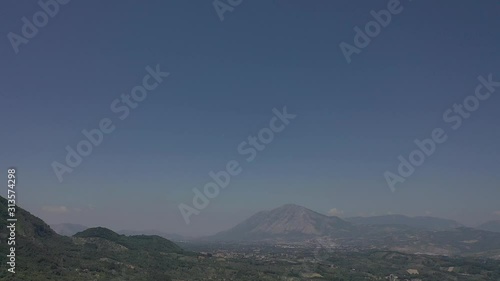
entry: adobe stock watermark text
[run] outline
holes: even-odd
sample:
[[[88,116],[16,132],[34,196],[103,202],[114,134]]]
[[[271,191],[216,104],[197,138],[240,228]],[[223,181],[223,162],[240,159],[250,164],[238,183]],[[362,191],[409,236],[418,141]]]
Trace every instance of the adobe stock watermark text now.
[[[375,37],[379,36],[383,29],[389,26],[393,19],[393,16],[400,14],[404,9],[400,1],[401,0],[389,0],[386,9],[382,9],[378,11],[372,10],[370,13],[373,19],[365,24],[363,29],[357,26],[353,27],[355,32],[352,45],[343,41],[339,45],[341,52],[349,65],[352,61],[352,55],[357,54],[359,55],[364,48],[368,47],[371,42]]]
[[[190,224],[192,215],[199,215],[200,211],[208,207],[210,200],[215,198],[219,195],[220,191],[228,186],[231,180],[231,177],[239,175],[243,170],[240,164],[237,160],[229,160],[222,171],[217,172],[211,171],[207,175],[212,179],[204,185],[202,191],[198,188],[193,188],[194,195],[192,199],[192,207],[188,204],[182,203],[178,205],[181,214],[186,224]],[[237,147],[238,154],[245,157],[246,162],[251,162],[255,160],[259,152],[263,151],[274,139],[275,134],[282,132],[290,123],[290,121],[296,118],[297,114],[289,114],[286,105],[281,111],[275,108],[271,111],[275,114],[269,121],[268,126],[261,129],[256,136],[249,136],[247,140],[240,143]]]
[[[89,130],[85,129],[81,131],[83,138],[75,146],[68,145],[65,147],[66,153],[65,161],[61,162],[53,161],[51,165],[54,172],[59,182],[63,182],[63,175],[66,173],[71,173],[82,163],[84,158],[90,155],[95,147],[99,146],[103,141],[105,135],[113,132],[116,128],[111,118],[106,117],[99,120],[96,128]],[[147,73],[142,79],[142,84],[132,88],[130,94],[121,94],[120,98],[117,98],[111,102],[110,107],[111,112],[115,114],[117,118],[121,121],[125,120],[130,114],[132,110],[138,107],[140,103],[146,99],[149,92],[155,90],[164,80],[170,73],[160,71],[160,64],[155,67],[147,66],[145,69]]]
[[[414,143],[416,148],[405,157],[402,155],[397,156],[399,163],[396,168],[396,172],[385,171],[384,177],[391,191],[395,192],[397,183],[402,183],[415,172],[416,168],[424,164],[425,160],[436,152],[438,145],[444,144],[448,139],[448,135],[443,128],[438,127],[432,130],[430,136],[421,140],[415,138]],[[490,73],[486,78],[482,76],[478,77],[479,82],[476,87],[474,94],[469,95],[460,103],[456,103],[451,107],[444,111],[442,117],[444,122],[450,126],[453,131],[458,130],[462,125],[465,120],[471,118],[473,112],[479,109],[481,103],[489,99],[496,91],[500,90],[500,79],[495,81]]]
[[[213,4],[215,10],[221,22],[225,20],[224,14],[227,12],[233,12],[237,6],[238,6],[244,1],[242,0],[214,0],[212,4]]]
[[[12,32],[7,33],[7,37],[15,53],[18,54],[19,52],[19,48],[21,44],[28,44],[30,39],[34,38],[38,34],[39,30],[44,27],[48,24],[50,19],[55,17],[60,11],[61,7],[69,3],[71,0],[39,0],[38,3],[40,9],[32,15],[31,19],[24,17],[20,18],[22,23],[21,31],[19,34]]]

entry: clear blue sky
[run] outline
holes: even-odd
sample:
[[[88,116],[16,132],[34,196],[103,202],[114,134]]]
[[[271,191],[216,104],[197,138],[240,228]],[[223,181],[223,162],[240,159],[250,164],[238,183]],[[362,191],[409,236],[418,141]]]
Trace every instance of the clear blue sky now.
[[[354,26],[363,26],[372,19],[370,11],[386,8],[388,1],[244,1],[220,21],[211,1],[73,1],[61,7],[59,13],[15,54],[7,36],[9,32],[21,33],[23,16],[30,18],[41,8],[33,1],[9,1],[1,3],[0,16],[1,105],[0,178],[4,183],[7,166],[19,168],[18,200],[21,205],[49,222],[66,222],[107,226],[116,229],[154,229],[191,234],[207,234],[228,228],[259,210],[273,208],[286,203],[296,203],[324,213],[335,207],[347,216],[394,213],[448,217],[472,225],[495,217],[493,213],[500,210],[500,110],[500,90],[478,108],[459,130],[452,131],[441,117],[445,110],[474,92],[478,76],[491,74],[500,81],[500,5],[498,1],[402,1],[403,11],[348,64],[339,48],[339,42],[353,43]],[[186,227],[177,208],[179,203],[191,201],[193,187],[201,188],[209,180],[208,171],[222,169],[227,161],[242,158],[237,151],[237,145],[266,125],[272,116],[271,108],[285,106],[298,117],[252,162],[244,164],[244,171]],[[51,167],[52,161],[64,161],[66,145],[75,146],[82,138],[81,130],[96,128],[101,117],[117,118],[109,109],[112,101],[142,82],[146,65],[157,65],[172,74],[116,127],[81,165],[60,184]],[[413,139],[429,137],[435,127],[444,127],[450,138],[393,194],[382,176],[385,170],[395,170],[398,155],[407,154],[415,148]]]

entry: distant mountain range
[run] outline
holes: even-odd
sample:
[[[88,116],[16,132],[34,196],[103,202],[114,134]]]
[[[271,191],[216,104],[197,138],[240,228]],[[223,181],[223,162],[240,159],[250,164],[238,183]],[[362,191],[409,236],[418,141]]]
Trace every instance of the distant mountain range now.
[[[324,245],[335,248],[380,249],[393,250],[410,253],[421,253],[437,255],[445,255],[480,254],[496,256],[500,250],[500,234],[464,227],[455,221],[428,217],[385,216],[366,218],[351,218],[347,220],[321,214],[300,206],[288,204],[273,210],[259,212],[230,229],[206,238],[211,241],[226,241],[280,243],[292,243],[313,244],[319,241]]]
[[[249,218],[228,231],[221,232],[210,238],[220,240],[266,240],[301,241],[306,239],[331,233],[347,232],[351,230],[352,226],[351,224],[337,217],[329,217],[300,206],[291,204],[288,204],[270,211],[262,211]]]
[[[89,227],[82,225],[78,224],[66,223],[63,223],[59,224],[51,224],[50,226],[54,231],[60,235],[67,236],[72,236],[77,233],[85,230],[89,228]]]
[[[495,232],[499,232],[500,234],[500,220],[495,220],[493,221],[489,221],[478,226],[477,228],[483,230]]]
[[[364,231],[391,228],[401,230],[407,230],[413,228],[417,230],[432,230],[437,231],[452,230],[463,226],[456,221],[430,217],[411,217],[400,215],[374,216],[372,217],[357,217],[347,218],[344,220],[338,217],[321,214],[301,206],[292,204],[288,204],[281,207],[268,211],[261,211],[242,222],[229,230],[221,232],[212,237],[213,239],[232,240],[267,240],[265,239],[296,241],[322,236],[338,236],[351,235],[360,231]]]
[[[146,230],[142,231],[134,230],[121,230],[116,233],[129,236],[146,235],[154,235],[162,237],[170,240],[177,241],[186,241],[192,238],[186,237],[181,235],[168,233],[156,230]],[[66,223],[61,223],[59,224],[51,224],[50,226],[57,234],[65,236],[72,236],[89,228],[89,227],[82,225],[78,224]]]
[[[455,229],[464,226],[453,220],[425,216],[417,217],[410,217],[402,215],[383,215],[385,216],[357,217],[346,218],[346,220],[355,224],[368,225],[403,225],[416,228],[422,229],[439,231]]]
[[[152,230],[146,230],[142,231],[132,230],[122,230],[117,232],[120,234],[126,235],[130,236],[137,235],[154,235],[158,236],[174,241],[183,241],[190,240],[191,238],[177,234],[162,232],[164,231]]]

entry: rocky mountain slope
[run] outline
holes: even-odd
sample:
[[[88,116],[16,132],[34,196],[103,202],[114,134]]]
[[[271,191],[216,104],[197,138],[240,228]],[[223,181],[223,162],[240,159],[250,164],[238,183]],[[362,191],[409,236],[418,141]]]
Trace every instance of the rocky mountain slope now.
[[[298,241],[319,236],[328,235],[334,233],[349,232],[352,228],[351,224],[337,217],[329,217],[300,206],[291,204],[288,204],[270,211],[263,211],[256,214],[229,230],[217,234],[211,239],[220,240],[275,240]]]

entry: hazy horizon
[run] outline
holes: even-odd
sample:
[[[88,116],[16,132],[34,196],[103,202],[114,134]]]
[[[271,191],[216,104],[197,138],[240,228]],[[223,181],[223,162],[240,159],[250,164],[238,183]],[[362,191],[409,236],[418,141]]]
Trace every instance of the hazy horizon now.
[[[92,227],[105,227],[117,232],[126,231],[136,231],[140,232],[143,231],[146,233],[152,231],[158,231],[170,234],[175,234],[184,235],[188,237],[201,237],[218,233],[219,232],[227,230],[239,223],[261,211],[269,211],[283,206],[289,204],[298,205],[327,216],[335,216],[344,219],[359,217],[371,217],[391,215],[401,215],[409,217],[429,217],[453,220],[467,227],[476,227],[483,223],[494,220],[495,221],[500,221],[500,220],[495,213],[491,219],[486,220],[473,223],[466,223],[457,219],[435,216],[431,213],[426,213],[422,215],[414,215],[400,214],[389,212],[384,214],[370,213],[371,214],[360,213],[356,214],[336,213],[340,210],[332,209],[326,212],[317,211],[315,209],[293,203],[289,203],[271,208],[263,209],[243,216],[240,221],[220,229],[205,233],[197,233],[169,231],[167,228],[158,228],[153,226],[149,228],[127,228],[121,228],[117,226],[92,224],[89,225],[72,222],[63,221],[57,222],[51,222],[50,219],[45,221],[51,225],[62,224],[76,224],[91,228]]]

